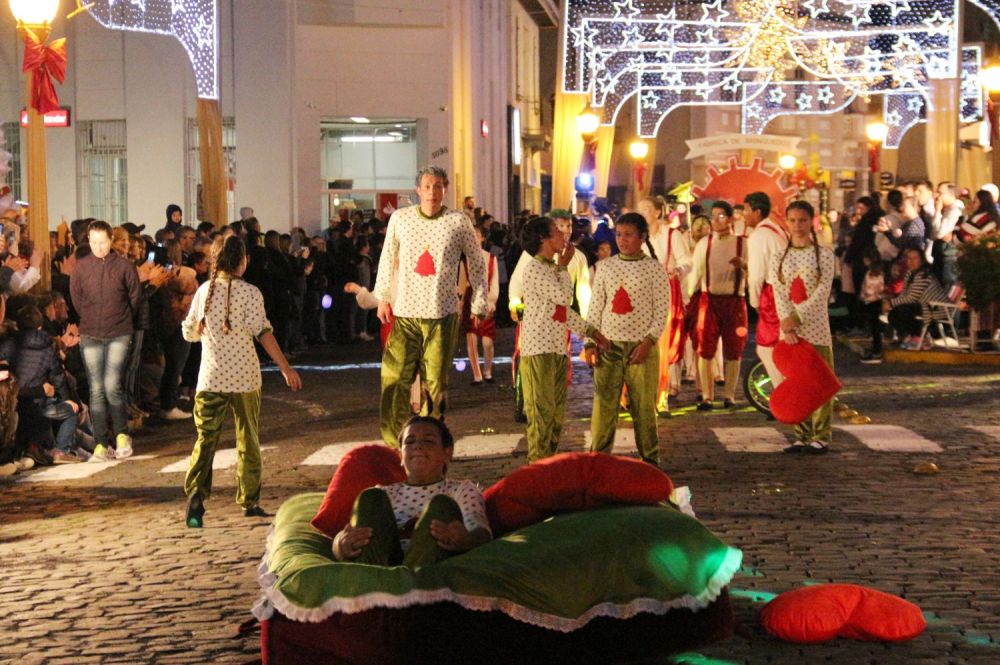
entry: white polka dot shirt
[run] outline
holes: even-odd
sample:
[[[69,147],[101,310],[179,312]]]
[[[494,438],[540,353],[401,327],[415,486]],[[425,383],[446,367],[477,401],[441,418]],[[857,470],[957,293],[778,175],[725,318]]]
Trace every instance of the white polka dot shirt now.
[[[221,275],[215,281],[216,285],[207,312],[205,330],[199,335],[198,323],[206,313],[206,302],[212,281],[207,282],[198,288],[182,327],[183,336],[187,341],[203,343],[197,390],[224,393],[243,393],[258,390],[261,386],[260,367],[253,340],[272,329],[266,316],[262,294],[257,288],[240,279],[231,280],[229,320],[231,328],[227,334],[223,329],[226,316],[227,290],[230,280]]]
[[[398,317],[433,319],[443,318],[458,311],[459,302],[456,296],[460,258],[463,253],[468,257],[470,282],[473,289],[472,314],[483,318],[487,312],[486,268],[481,249],[477,244],[471,220],[462,213],[445,208],[434,218],[425,217],[416,205],[394,211],[389,221],[374,292],[380,302],[392,302],[394,315]],[[398,259],[398,267],[395,300],[390,295],[394,262]]]
[[[567,351],[567,328],[582,337],[587,333],[587,324],[570,306],[573,300],[573,286],[568,270],[564,267],[558,267],[555,262],[535,256],[525,265],[522,275],[524,310],[520,335],[520,352],[523,357],[551,353],[565,355]]]
[[[592,287],[592,297],[587,323],[597,329],[611,341],[641,341],[645,336],[655,341],[661,336],[666,325],[670,304],[668,277],[662,265],[657,261],[643,254],[636,257],[628,257],[618,254],[598,263]]]
[[[790,247],[787,254],[783,250],[771,257],[768,280],[773,286],[776,308],[779,318],[784,319],[795,314],[801,323],[796,334],[815,345],[828,346],[832,344],[828,307],[833,278],[835,261],[832,251],[824,247],[820,248],[818,266],[814,246],[801,248]]]

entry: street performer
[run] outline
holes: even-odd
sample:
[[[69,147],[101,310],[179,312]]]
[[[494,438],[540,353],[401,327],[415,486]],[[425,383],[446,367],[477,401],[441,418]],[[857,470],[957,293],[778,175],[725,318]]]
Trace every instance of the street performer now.
[[[699,372],[702,389],[702,401],[697,408],[702,411],[712,410],[714,397],[713,362],[721,336],[723,348],[725,384],[723,390],[723,404],[726,409],[734,406],[741,359],[747,336],[745,238],[734,234],[732,230],[733,209],[729,203],[719,200],[712,205],[710,222],[713,232],[700,240],[694,251],[692,271],[689,280],[689,293],[701,288],[696,330]]]
[[[443,203],[449,179],[441,167],[429,166],[420,170],[416,182],[420,204],[396,210],[390,218],[375,287],[379,321],[387,324],[394,315],[394,324],[385,346],[381,371],[380,427],[383,439],[389,446],[398,447],[398,433],[411,414],[410,389],[419,368],[428,398],[422,414],[442,419],[446,410],[448,377],[459,335],[458,300],[455,293],[460,259],[463,253],[468,261],[468,277],[472,290],[471,321],[474,325],[492,316],[487,303],[486,267],[470,219],[459,211],[450,211]],[[393,266],[398,264],[395,300],[391,296]]]
[[[750,305],[758,311],[758,320],[756,332],[756,351],[770,378],[774,388],[784,379],[773,361],[773,350],[779,339],[780,331],[779,318],[775,307],[773,285],[768,282],[768,269],[772,258],[784,250],[788,242],[787,233],[779,224],[770,218],[771,202],[767,194],[762,192],[753,192],[745,197],[744,202],[747,208],[746,219],[747,226],[752,229],[747,240],[747,286]]]

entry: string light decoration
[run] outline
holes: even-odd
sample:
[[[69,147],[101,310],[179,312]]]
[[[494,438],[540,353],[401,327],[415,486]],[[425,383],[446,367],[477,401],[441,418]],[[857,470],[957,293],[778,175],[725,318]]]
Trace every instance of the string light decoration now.
[[[934,79],[954,78],[962,69],[962,122],[980,119],[984,108],[978,80],[982,54],[974,46],[958,50],[958,0],[582,0],[566,0],[564,27],[565,92],[588,94],[604,125],[612,125],[626,100],[637,97],[637,134],[654,138],[661,122],[674,108],[684,105],[741,105],[743,133],[761,134],[772,119],[784,115],[829,114],[842,110],[859,97],[884,96],[886,123],[890,129],[886,146],[896,145],[907,129],[925,118]],[[1000,0],[974,0],[1000,25]]]
[[[110,29],[158,34],[175,37],[185,49],[194,69],[198,98],[219,100],[219,55],[218,12],[216,0],[94,0],[87,10],[103,26]]]

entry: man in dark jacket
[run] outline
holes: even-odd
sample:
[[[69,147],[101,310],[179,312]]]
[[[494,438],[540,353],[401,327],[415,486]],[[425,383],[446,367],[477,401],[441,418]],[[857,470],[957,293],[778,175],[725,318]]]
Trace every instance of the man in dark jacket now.
[[[81,346],[90,389],[90,405],[95,437],[98,444],[90,461],[129,457],[132,453],[132,439],[127,433],[127,417],[123,397],[123,376],[133,329],[133,318],[141,297],[141,286],[135,266],[125,258],[111,252],[111,226],[100,220],[91,223],[88,235],[91,253],[77,262],[70,281],[72,300],[80,319]],[[116,447],[112,449],[108,429],[109,409]]]
[[[20,386],[18,404],[19,425],[17,435],[19,449],[28,450],[28,455],[38,463],[48,463],[46,449],[53,447],[53,424],[58,427],[50,460],[57,464],[80,462],[79,458],[71,452],[75,439],[78,405],[66,399],[67,394],[64,370],[52,339],[42,328],[44,319],[37,306],[29,305],[21,308],[16,317],[18,332],[5,340],[0,355],[9,359]]]

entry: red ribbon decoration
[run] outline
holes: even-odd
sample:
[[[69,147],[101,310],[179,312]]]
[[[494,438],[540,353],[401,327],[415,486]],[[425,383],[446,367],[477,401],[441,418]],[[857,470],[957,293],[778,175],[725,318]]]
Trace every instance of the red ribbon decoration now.
[[[46,44],[30,29],[25,29],[25,44],[23,72],[32,74],[32,84],[31,107],[42,114],[59,109],[59,102],[52,79],[56,79],[60,84],[65,81],[67,60],[66,39],[62,38]]]

